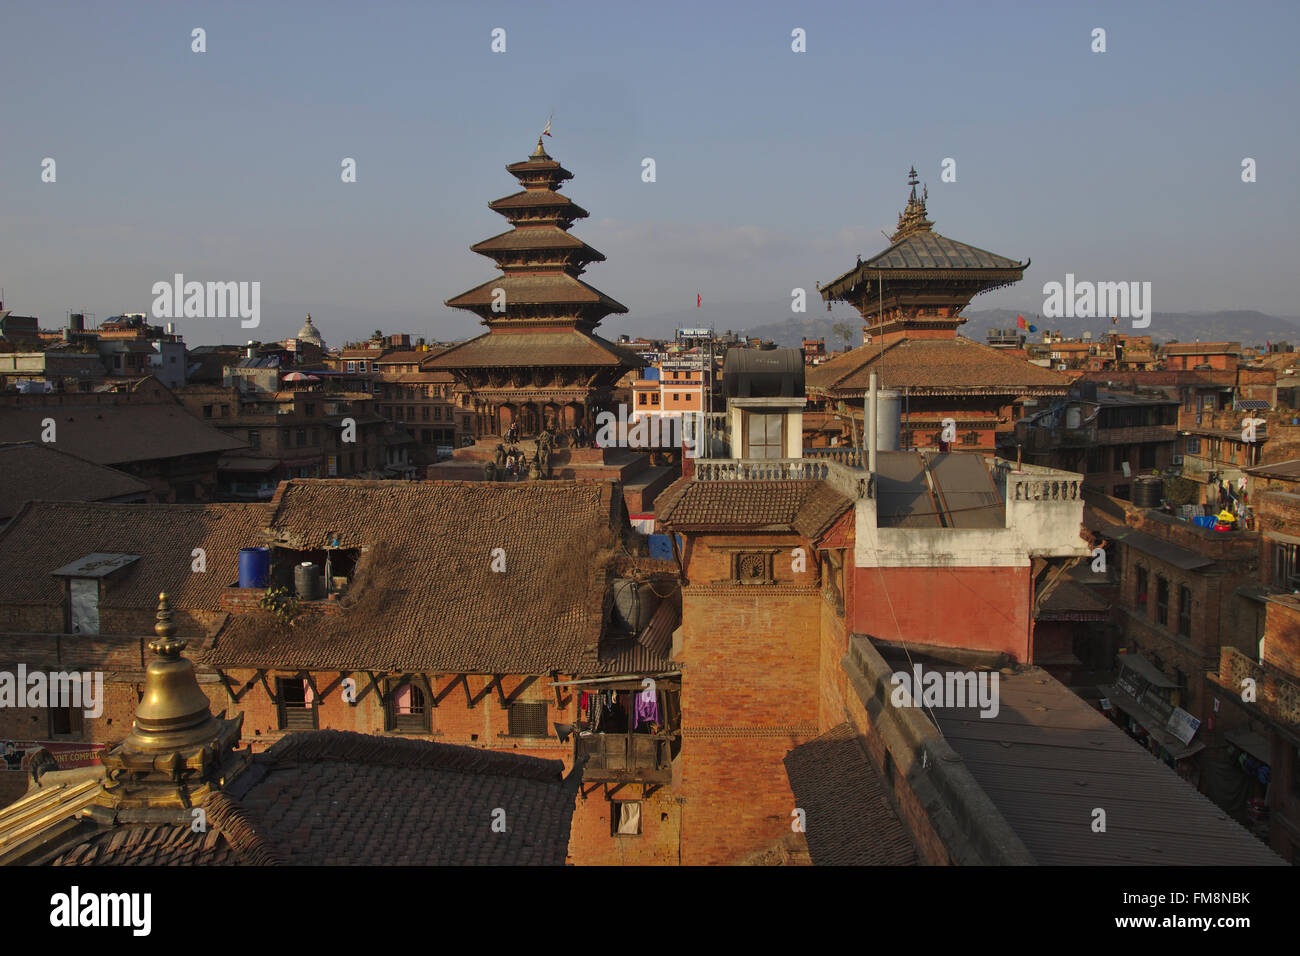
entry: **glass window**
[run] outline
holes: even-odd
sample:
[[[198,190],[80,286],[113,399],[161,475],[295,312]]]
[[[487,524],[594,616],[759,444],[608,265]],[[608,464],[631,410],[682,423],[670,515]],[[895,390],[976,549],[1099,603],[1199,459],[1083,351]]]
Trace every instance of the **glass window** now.
[[[1179,586],[1178,633],[1185,637],[1190,637],[1191,613],[1192,598],[1190,589],[1185,586]]]
[[[1162,625],[1167,625],[1168,621],[1169,597],[1170,588],[1168,580],[1162,576],[1157,576],[1157,595],[1156,612],[1157,622]]]
[[[783,416],[779,414],[748,413],[747,440],[747,448],[745,457],[760,459],[774,459],[784,457],[783,440]]]
[[[1139,567],[1136,570],[1136,589],[1135,602],[1137,606],[1145,610],[1148,600],[1148,573],[1145,568]]]

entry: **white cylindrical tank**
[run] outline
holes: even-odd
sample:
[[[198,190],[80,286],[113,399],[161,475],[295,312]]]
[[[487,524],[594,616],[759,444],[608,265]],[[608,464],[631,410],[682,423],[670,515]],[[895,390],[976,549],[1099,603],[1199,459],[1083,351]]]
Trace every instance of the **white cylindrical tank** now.
[[[877,394],[877,415],[876,419],[877,447],[879,451],[899,451],[901,408],[901,393],[895,390],[879,390]]]

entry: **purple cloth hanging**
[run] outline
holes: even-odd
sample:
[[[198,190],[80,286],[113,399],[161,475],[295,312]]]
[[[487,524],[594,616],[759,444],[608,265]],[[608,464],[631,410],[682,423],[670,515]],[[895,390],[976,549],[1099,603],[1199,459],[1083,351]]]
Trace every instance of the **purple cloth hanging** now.
[[[656,694],[652,690],[648,689],[635,696],[635,723],[634,727],[639,728],[644,722],[659,724],[659,712]]]

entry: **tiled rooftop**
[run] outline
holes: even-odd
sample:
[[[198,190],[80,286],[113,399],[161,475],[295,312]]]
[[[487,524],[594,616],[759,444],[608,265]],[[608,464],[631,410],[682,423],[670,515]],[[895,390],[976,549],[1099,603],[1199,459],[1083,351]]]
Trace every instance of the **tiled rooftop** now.
[[[849,397],[864,395],[869,386],[869,374],[876,372],[882,388],[922,390],[932,393],[947,393],[970,389],[985,389],[996,393],[1025,388],[1053,388],[1065,395],[1071,380],[1064,374],[1037,366],[1001,350],[959,336],[953,339],[922,339],[904,338],[883,346],[876,344],[864,345],[806,371],[806,382],[810,392]]]

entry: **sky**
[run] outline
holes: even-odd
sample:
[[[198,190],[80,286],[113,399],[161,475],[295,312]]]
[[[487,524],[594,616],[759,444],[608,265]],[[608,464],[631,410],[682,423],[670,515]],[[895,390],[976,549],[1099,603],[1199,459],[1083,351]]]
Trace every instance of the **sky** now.
[[[806,288],[810,310],[825,309],[814,289],[885,247],[906,199],[910,165],[929,187],[929,214],[939,233],[1031,264],[1021,284],[979,297],[971,307],[1042,311],[1046,281],[1150,281],[1155,312],[1248,309],[1296,317],[1293,275],[1300,253],[1300,59],[1294,54],[1300,3],[956,3],[686,2],[491,2],[21,3],[0,0],[0,279],[6,307],[60,328],[69,312],[151,311],[156,281],[260,281],[261,326],[243,330],[237,318],[181,318],[176,325],[190,346],[292,336],[308,311],[331,345],[383,328],[449,341],[481,333],[477,318],[441,303],[499,274],[468,246],[510,228],[485,205],[519,188],[503,166],[526,158],[552,114],[547,151],[575,174],[563,191],[592,214],[571,230],[607,256],[583,277],[630,309],[600,326],[608,337],[680,315],[700,326],[753,327],[791,317],[792,289]],[[343,159],[356,160],[356,182],[342,182]],[[1256,182],[1242,182],[1243,159],[1255,160]],[[206,52],[193,52],[193,29],[205,30]],[[955,160],[955,182],[941,180],[944,159]],[[643,159],[654,159],[655,182],[643,182]],[[505,52],[492,52],[495,29],[504,30]],[[1105,52],[1093,52],[1095,29],[1105,30]],[[795,29],[804,31],[806,52],[793,51]],[[42,182],[46,159],[53,159],[55,182]]]

